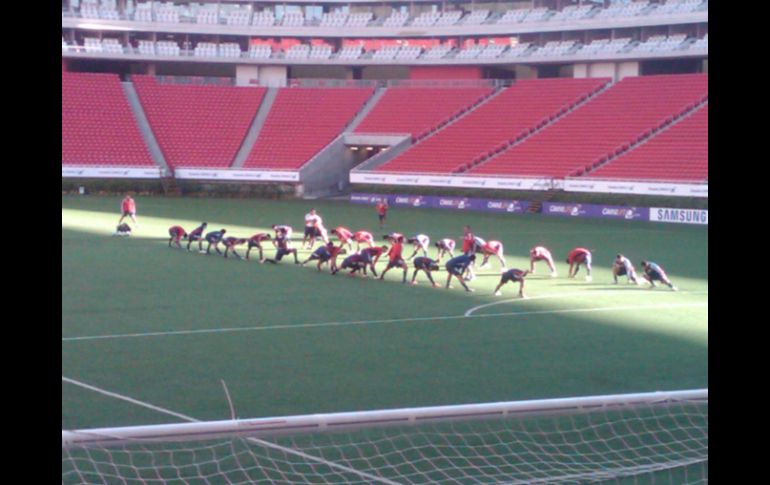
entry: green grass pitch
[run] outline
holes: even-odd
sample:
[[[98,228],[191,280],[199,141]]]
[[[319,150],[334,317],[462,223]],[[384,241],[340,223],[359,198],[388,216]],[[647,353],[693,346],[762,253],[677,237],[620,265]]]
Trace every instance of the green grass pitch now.
[[[237,413],[242,418],[299,414],[702,388],[708,387],[708,229],[681,225],[452,211],[392,208],[384,232],[378,229],[374,207],[331,201],[282,201],[137,197],[139,226],[130,238],[111,237],[119,218],[120,197],[62,197],[62,429],[182,422],[182,415],[201,420],[227,419],[231,413],[220,382],[225,380]],[[188,230],[207,220],[210,229],[227,228],[231,235],[246,237],[275,223],[292,225],[300,239],[303,215],[313,206],[330,229],[341,224],[353,230],[370,229],[378,238],[387,231],[428,234],[432,240],[452,236],[459,244],[463,225],[470,224],[477,236],[503,241],[509,267],[528,268],[528,248],[541,243],[553,252],[560,277],[552,279],[543,263],[527,281],[527,301],[516,298],[517,285],[505,285],[502,298],[491,294],[500,277],[497,260],[470,285],[477,291],[432,289],[422,274],[417,286],[402,285],[400,271],[389,271],[385,282],[317,272],[313,266],[299,267],[288,261],[271,266],[167,248],[167,228],[178,223]],[[610,265],[618,251],[628,255],[638,269],[641,258],[660,263],[681,292],[628,285],[623,277],[613,286]],[[594,250],[594,282],[566,279],[566,252],[580,245]]]

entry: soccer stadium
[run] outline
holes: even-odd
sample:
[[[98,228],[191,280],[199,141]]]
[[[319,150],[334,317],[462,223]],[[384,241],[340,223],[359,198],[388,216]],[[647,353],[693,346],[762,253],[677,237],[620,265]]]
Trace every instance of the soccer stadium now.
[[[62,0],[62,484],[708,484],[708,0],[172,0]]]

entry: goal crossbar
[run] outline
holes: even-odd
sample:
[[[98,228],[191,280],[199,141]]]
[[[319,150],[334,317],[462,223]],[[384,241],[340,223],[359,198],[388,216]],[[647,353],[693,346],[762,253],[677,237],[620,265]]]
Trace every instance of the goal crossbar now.
[[[259,437],[279,435],[326,432],[388,426],[405,426],[434,422],[503,418],[517,416],[560,415],[606,410],[630,409],[643,406],[663,406],[680,402],[708,402],[708,389],[691,390],[565,398],[474,404],[305,415],[154,425],[74,430],[62,430],[62,448],[119,445],[128,443],[184,441],[212,439],[227,436],[242,436]]]

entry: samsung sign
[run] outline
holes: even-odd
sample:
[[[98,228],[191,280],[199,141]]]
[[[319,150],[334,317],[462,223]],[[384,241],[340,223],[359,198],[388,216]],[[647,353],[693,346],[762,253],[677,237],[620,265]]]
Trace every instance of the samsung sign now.
[[[675,223],[695,224],[708,225],[708,210],[685,209],[669,208],[650,208],[650,220],[653,221]]]

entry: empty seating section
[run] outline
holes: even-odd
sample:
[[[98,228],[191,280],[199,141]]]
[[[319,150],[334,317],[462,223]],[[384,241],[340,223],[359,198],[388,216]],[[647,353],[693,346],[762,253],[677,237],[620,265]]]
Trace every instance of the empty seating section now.
[[[373,88],[281,88],[266,119],[256,142],[243,167],[250,168],[298,169],[340,134],[374,92]]]
[[[469,173],[481,174],[541,175],[559,177],[587,169],[603,162],[609,157],[626,150],[632,144],[648,135],[656,128],[670,122],[687,109],[706,99],[708,91],[708,76],[701,74],[687,74],[633,77],[627,77],[553,124],[520,143],[472,168]]]
[[[62,165],[144,166],[156,166],[144,142],[118,76],[114,74],[94,74],[68,73],[62,72]]]
[[[376,169],[382,171],[440,173],[447,173],[466,168],[494,151],[503,149],[506,145],[527,134],[536,127],[546,122],[605,85],[609,79],[544,79],[519,81],[452,123]]]
[[[471,25],[480,25],[487,20],[487,18],[489,15],[490,11],[485,9],[479,10],[474,10],[461,21],[462,25],[470,26]]]
[[[631,179],[705,181],[708,177],[708,106],[706,105],[638,146],[586,175],[590,177],[604,178]]]
[[[492,93],[492,88],[389,88],[362,122],[354,131],[358,133],[409,133],[415,138],[423,137],[429,132]]]
[[[248,129],[256,114],[267,88],[198,85],[158,84],[153,76],[133,76],[133,82],[148,120],[168,164],[173,167],[229,167],[242,143]]]

